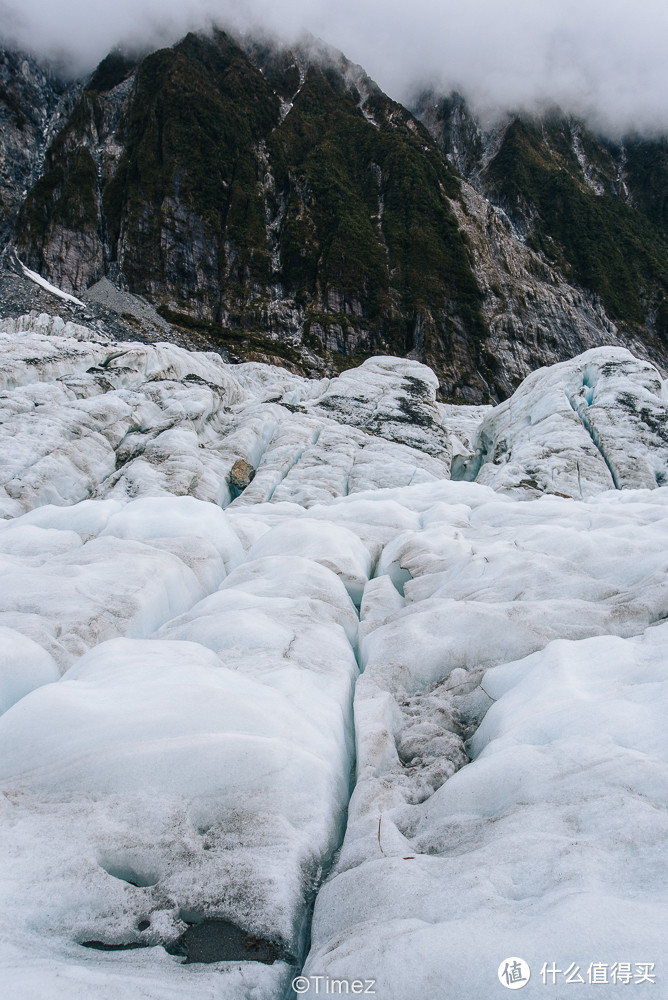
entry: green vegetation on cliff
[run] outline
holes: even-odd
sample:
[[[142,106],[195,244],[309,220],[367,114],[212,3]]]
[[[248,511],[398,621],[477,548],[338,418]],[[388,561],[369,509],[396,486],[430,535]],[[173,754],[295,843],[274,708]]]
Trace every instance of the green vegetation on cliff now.
[[[625,169],[635,205],[656,226],[668,234],[668,142],[665,138],[656,140],[643,140],[636,137],[625,142]]]
[[[138,68],[136,92],[122,132],[125,149],[118,170],[105,189],[104,204],[112,234],[123,234],[128,250],[124,258],[124,271],[132,287],[148,291],[165,282],[177,285],[179,272],[201,266],[204,287],[195,289],[204,314],[215,308],[221,283],[226,283],[232,293],[236,287],[268,281],[268,264],[263,201],[258,188],[257,146],[278,115],[278,100],[238,48],[218,34],[215,45],[190,34],[174,49],[160,51],[146,58]],[[193,242],[197,245],[200,258],[189,253]],[[184,300],[192,290],[185,280]]]
[[[32,253],[30,257],[34,263],[35,253],[58,227],[75,232],[87,233],[96,229],[98,221],[98,210],[96,198],[97,168],[94,159],[85,147],[79,146],[60,156],[52,151],[51,166],[31,190],[21,210],[18,225],[30,240]]]
[[[665,231],[666,191],[666,152],[643,143],[627,152],[632,196],[630,201],[619,196],[616,167],[609,148],[597,142],[584,130],[578,135],[586,162],[591,165],[596,190],[586,183],[568,124],[561,120],[536,123],[517,118],[508,125],[500,148],[486,169],[486,180],[493,194],[516,220],[530,220],[529,237],[533,245],[561,268],[567,278],[598,295],[612,318],[640,326],[646,321],[648,299],[661,302],[668,291],[668,244]],[[661,318],[657,328],[662,335],[668,335],[668,329]]]
[[[103,59],[86,84],[86,90],[103,93],[109,91],[124,81],[132,72],[136,65],[136,61],[115,50]]]
[[[454,173],[427,134],[404,109],[373,89],[364,109],[372,121],[360,110],[360,95],[335,68],[312,66],[286,120],[267,140],[277,193],[283,195],[286,215],[280,232],[282,279],[291,294],[311,297],[314,314],[324,307],[367,318],[377,338],[399,353],[411,349],[418,316],[426,317],[433,335],[447,340],[455,316],[471,336],[481,335],[480,296],[464,243],[447,200],[460,194]]]

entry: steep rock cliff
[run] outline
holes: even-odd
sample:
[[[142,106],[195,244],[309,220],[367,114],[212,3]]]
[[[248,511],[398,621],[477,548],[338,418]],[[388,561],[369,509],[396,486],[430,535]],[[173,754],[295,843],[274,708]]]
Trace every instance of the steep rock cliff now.
[[[476,371],[484,334],[479,291],[450,201],[460,195],[456,175],[431,138],[407,110],[386,97],[360,69],[332,52],[282,52],[256,45],[248,53],[220,31],[209,37],[190,35],[173,48],[150,54],[135,67],[116,58],[115,69],[105,60],[88,83],[70,119],[48,150],[44,174],[27,197],[17,224],[17,248],[28,264],[64,289],[80,293],[106,274],[159,305],[166,320],[203,331],[224,342],[240,328],[349,361],[377,352],[423,353],[442,370],[454,356],[454,344],[462,341]]]
[[[112,52],[88,79],[65,87],[29,60],[6,54],[0,113],[15,122],[2,138],[3,224],[24,263],[64,290],[108,306],[126,320],[123,295],[141,296],[162,318],[150,327],[179,341],[213,348],[232,360],[278,361],[299,372],[336,374],[375,354],[395,353],[429,364],[439,375],[439,399],[476,403],[505,399],[531,371],[599,345],[623,346],[664,368],[668,349],[668,154],[665,139],[607,141],[556,111],[542,118],[511,114],[488,126],[478,121],[461,97],[424,93],[411,112],[384,95],[362,69],[315,40],[290,50],[216,31],[207,36],[190,34],[172,48],[133,58]]]
[[[6,50],[0,47],[0,242],[4,243],[10,236],[14,222],[28,191],[41,175],[46,148],[62,117],[67,114],[71,96],[70,90],[50,68],[42,65],[25,53]]]
[[[629,345],[639,354],[664,364],[668,342],[668,145],[665,139],[630,136],[612,141],[595,134],[585,124],[554,109],[542,117],[514,114],[484,125],[457,94],[441,97],[426,91],[415,103],[415,111],[451,162],[469,182],[463,186],[467,212],[459,220],[474,245],[474,270],[484,295],[483,311],[490,336],[489,347],[502,372],[527,374],[532,368],[601,344]]]

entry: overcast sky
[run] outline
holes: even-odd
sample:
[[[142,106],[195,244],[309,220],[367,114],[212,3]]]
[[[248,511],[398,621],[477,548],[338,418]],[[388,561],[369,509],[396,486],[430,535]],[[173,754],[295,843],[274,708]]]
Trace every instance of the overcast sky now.
[[[6,40],[52,55],[67,53],[79,70],[92,68],[116,43],[156,46],[174,41],[190,27],[202,27],[213,21],[248,29],[258,25],[289,40],[306,29],[336,47],[364,68],[394,99],[407,100],[413,88],[427,82],[445,90],[458,88],[480,108],[534,107],[548,100],[614,129],[668,129],[668,3],[664,0],[391,0],[112,0],[0,0],[0,32]]]

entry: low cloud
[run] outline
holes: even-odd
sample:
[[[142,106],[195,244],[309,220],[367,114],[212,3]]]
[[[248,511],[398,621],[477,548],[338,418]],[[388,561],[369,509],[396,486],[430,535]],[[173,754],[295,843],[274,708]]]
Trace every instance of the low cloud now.
[[[443,91],[459,89],[484,113],[554,104],[591,120],[608,131],[634,129],[668,131],[668,60],[665,55],[665,40],[668,36],[668,7],[663,0],[538,0],[471,0],[466,4],[449,0],[337,0],[216,0],[114,0],[113,4],[94,4],[89,0],[5,0],[0,3],[4,41],[68,62],[78,73],[92,68],[110,49],[119,44],[138,49],[170,44],[192,28],[204,28],[214,23],[244,31],[262,30],[289,42],[308,30],[361,64],[391,96],[404,101],[425,83]]]

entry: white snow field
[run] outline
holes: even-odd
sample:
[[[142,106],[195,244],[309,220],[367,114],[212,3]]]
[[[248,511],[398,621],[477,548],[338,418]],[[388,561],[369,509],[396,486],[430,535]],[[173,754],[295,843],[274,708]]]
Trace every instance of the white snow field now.
[[[434,373],[415,361],[377,357],[335,379],[314,381],[260,364],[225,365],[217,355],[189,353],[173,346],[107,342],[88,328],[37,314],[0,322],[0,641],[0,871],[4,918],[0,923],[0,979],[6,1000],[287,1000],[296,975],[311,995],[362,992],[387,1000],[490,1000],[507,995],[496,970],[526,998],[668,997],[668,726],[668,396],[660,372],[621,349],[601,348],[530,376],[509,400],[495,408],[440,405]],[[512,982],[515,957],[530,965],[530,982]]]

